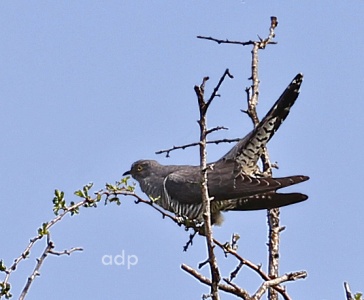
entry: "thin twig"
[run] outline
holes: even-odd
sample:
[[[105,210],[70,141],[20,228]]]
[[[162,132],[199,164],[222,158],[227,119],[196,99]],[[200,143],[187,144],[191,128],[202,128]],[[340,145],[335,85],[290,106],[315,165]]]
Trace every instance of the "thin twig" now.
[[[214,132],[215,131],[224,130],[228,130],[228,128],[223,126],[218,126],[216,127],[215,127],[206,131],[206,135],[207,135]],[[207,145],[207,140],[206,143]]]
[[[218,286],[219,289],[232,294],[240,297],[246,300],[250,300],[250,296],[249,296],[248,292],[241,288],[227,285],[219,283]],[[181,267],[182,269],[191,275],[202,283],[207,285],[211,287],[212,283],[210,279],[204,276],[198,272],[194,269],[182,263]]]
[[[32,273],[28,278],[19,298],[21,300],[25,299],[26,296],[32,284],[37,276],[40,276],[40,269],[49,253],[50,254],[52,254],[60,256],[65,254],[69,255],[73,252],[78,251],[82,251],[82,248],[73,248],[69,250],[65,250],[61,252],[55,251],[53,250],[55,246],[53,242],[52,242],[50,238],[50,234],[48,232],[47,237],[47,245],[42,254],[37,260],[36,266],[35,267]]]
[[[74,252],[79,251],[83,251],[83,248],[79,247],[74,247],[70,249],[68,249],[70,250],[66,249],[62,251],[58,251],[52,250],[48,251],[49,254],[52,254],[57,256],[66,255],[70,255]]]
[[[244,265],[248,267],[259,275],[264,281],[268,281],[272,279],[262,270],[261,265],[259,265],[255,264],[239,255],[236,250],[235,250],[228,244],[223,244],[215,239],[214,238],[214,243],[220,247],[224,252],[226,254],[230,254],[236,258],[239,262],[239,263],[238,267],[232,272],[238,272],[241,270],[241,266],[238,270],[238,268],[240,264]],[[279,286],[274,286],[273,288],[282,295],[282,297],[286,300],[291,300],[285,289]],[[230,274],[230,280],[227,279],[230,283],[233,278],[232,279]],[[233,275],[236,276],[237,274]]]
[[[53,243],[51,242],[48,234],[47,241],[47,245],[42,254],[37,260],[37,263],[31,275],[29,276],[26,284],[22,291],[21,296],[20,294],[19,300],[23,300],[28,292],[31,285],[35,278],[35,277],[40,275],[39,271],[44,261],[47,256],[49,251],[54,247]]]
[[[354,298],[350,289],[350,287],[348,283],[346,282],[344,282],[344,287],[346,296],[346,300],[354,300]]]
[[[201,36],[197,36],[197,38],[202,39],[213,41],[219,44],[234,44],[244,46],[252,45],[257,42],[251,40],[246,42],[236,41],[227,39],[223,40],[224,39],[219,39],[211,37]],[[269,41],[265,44],[277,44],[277,42]]]
[[[166,153],[166,157],[169,157],[170,152],[171,152],[178,149],[182,149],[183,150],[190,147],[199,146],[200,144],[200,142],[194,142],[196,143],[192,143],[180,146],[174,146],[171,148],[163,150],[158,150],[160,151],[155,152],[155,154],[161,154]],[[226,139],[222,139],[216,140],[206,141],[206,144],[215,144],[226,143],[239,142],[241,138],[228,139],[224,138]]]
[[[207,109],[213,100],[218,94],[217,94],[219,89],[221,86],[223,82],[227,76],[231,79],[235,78],[231,75],[229,69],[226,69],[222,76],[221,77],[218,83],[214,89],[208,101],[205,103],[206,109],[207,111]]]
[[[235,267],[234,271],[231,272],[229,278],[229,282],[232,282],[236,277],[244,265],[243,262],[240,261],[236,268]]]
[[[300,279],[303,279],[307,277],[307,273],[304,271],[299,272],[289,273],[277,278],[267,281],[263,283],[252,297],[251,300],[259,300],[264,295],[268,288],[272,288],[284,282],[293,281]]]
[[[236,41],[234,41],[226,39],[224,40],[211,37],[201,36],[197,36],[198,39],[203,39],[213,41],[219,44],[224,44],[222,43],[229,44],[235,44],[245,46],[254,44],[254,41],[251,40],[246,42]]]
[[[183,247],[183,251],[185,252],[187,251],[189,246],[193,244],[193,240],[196,234],[197,234],[197,230],[196,232],[195,230],[193,234],[190,234],[189,239],[185,246]]]
[[[38,235],[31,239],[29,243],[21,254],[16,258],[11,266],[5,270],[6,275],[2,283],[5,285],[8,283],[12,272],[14,272],[17,268],[19,264],[22,260],[24,260],[29,257],[31,249],[32,249],[35,243],[44,237],[43,233]],[[76,209],[90,202],[89,198],[84,200],[79,202],[73,205],[64,208],[62,213],[61,213],[53,219],[47,223],[47,224],[44,228],[45,231],[49,231],[55,224],[59,222],[64,218],[66,214],[70,213]],[[42,265],[43,261],[41,261]]]
[[[142,203],[146,204],[150,206],[161,214],[163,218],[167,218],[166,217],[170,219],[174,222],[180,225],[181,224],[179,219],[175,216],[173,216],[167,213],[157,206],[156,206],[152,200],[145,200],[139,196],[133,191],[119,190],[121,191],[115,191],[111,193],[106,191],[100,193],[100,194],[104,194],[108,196],[114,195],[131,196],[137,199],[133,202],[137,203],[135,204]]]

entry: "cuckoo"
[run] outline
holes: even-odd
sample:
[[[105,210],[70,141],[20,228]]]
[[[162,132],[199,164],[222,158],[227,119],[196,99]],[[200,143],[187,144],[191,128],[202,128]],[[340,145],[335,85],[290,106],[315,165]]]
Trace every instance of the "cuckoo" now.
[[[211,198],[210,206],[212,223],[220,224],[223,220],[220,212],[229,211],[242,211],[266,209],[280,207],[300,202],[306,200],[309,196],[299,193],[278,193],[276,190],[308,180],[308,176],[299,175],[278,178],[264,177],[258,172],[257,164],[264,148],[289,113],[290,109],[297,99],[303,78],[303,74],[298,74],[292,81],[270,110],[257,126],[234,146],[231,150],[218,160],[207,165],[208,193]],[[138,182],[143,192],[156,204],[178,216],[201,222],[203,221],[203,210],[201,186],[202,174],[200,166],[182,165],[162,165],[154,160],[138,160],[132,164],[131,169],[123,174],[123,176],[130,175]]]

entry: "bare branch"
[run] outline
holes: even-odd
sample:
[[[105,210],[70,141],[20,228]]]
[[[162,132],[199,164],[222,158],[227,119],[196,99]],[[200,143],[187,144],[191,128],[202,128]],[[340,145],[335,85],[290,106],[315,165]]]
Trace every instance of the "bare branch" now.
[[[348,283],[346,282],[344,282],[344,286],[346,297],[347,300],[354,300],[354,298],[350,289],[350,287]]]
[[[230,282],[232,282],[236,277],[244,265],[244,264],[241,260],[237,266],[234,271],[231,272],[228,280]]]
[[[49,236],[48,235],[47,242],[47,246],[40,257],[40,258],[37,259],[37,263],[31,275],[29,276],[26,284],[22,291],[22,292],[19,298],[21,300],[23,300],[28,292],[31,285],[35,278],[35,277],[40,275],[39,271],[44,261],[47,256],[49,251],[54,247],[53,243],[49,240]]]
[[[40,269],[44,262],[48,254],[62,255],[65,254],[70,255],[72,252],[77,251],[82,251],[82,249],[80,248],[73,248],[69,250],[65,250],[62,252],[58,252],[53,250],[55,246],[54,245],[50,238],[50,234],[48,232],[47,237],[47,245],[42,254],[37,260],[37,263],[31,275],[29,276],[25,286],[24,287],[21,294],[19,298],[21,300],[25,299],[25,297],[27,294],[29,290],[31,285],[35,279],[36,277],[40,275]]]
[[[243,289],[236,286],[236,287],[231,286],[222,284],[221,283],[217,285],[219,289],[225,291],[225,292],[233,294],[242,298],[246,300],[250,300],[250,296],[249,296],[248,292]],[[202,283],[207,285],[211,287],[212,283],[210,279],[197,272],[196,270],[182,263],[181,267],[182,269],[191,275]]]
[[[52,250],[48,251],[49,254],[52,254],[58,256],[65,255],[69,255],[73,253],[74,252],[79,251],[83,251],[83,248],[79,247],[74,247],[70,249],[68,249],[70,250],[66,249],[62,251],[58,251]]]
[[[193,231],[195,232],[192,234],[190,234],[189,239],[189,240],[183,248],[184,253],[186,251],[187,251],[189,246],[193,244],[193,239],[197,233],[197,231]]]
[[[256,46],[260,49],[264,49],[268,44],[276,44],[278,43],[271,40],[275,37],[275,34],[274,29],[278,26],[278,22],[277,17],[273,16],[271,18],[271,23],[268,37],[265,39],[263,39],[258,36],[259,40],[257,43],[257,41],[253,41],[251,40],[246,42],[236,41],[226,39],[224,40],[211,37],[201,36],[197,36],[197,38],[202,39],[213,41],[219,44],[234,44],[243,46],[252,45]]]
[[[218,289],[219,283],[221,278],[214,251],[212,232],[210,203],[211,199],[208,192],[207,179],[207,162],[206,139],[207,135],[206,114],[209,106],[216,95],[217,91],[224,79],[228,71],[227,69],[215,88],[209,100],[205,103],[204,96],[204,86],[206,81],[204,80],[200,87],[195,86],[195,90],[198,100],[200,114],[200,118],[198,122],[200,126],[200,164],[202,176],[201,187],[202,199],[202,203],[204,210],[203,216],[204,222],[204,227],[206,238],[209,262],[212,280],[210,287],[211,287],[212,300],[220,300]]]
[[[302,271],[300,272],[289,273],[277,278],[267,281],[264,282],[257,291],[252,297],[251,300],[259,300],[264,295],[268,288],[277,286],[278,285],[284,282],[293,281],[300,279],[306,278],[308,274],[304,271]]]
[[[156,206],[152,200],[145,200],[139,196],[133,191],[122,190],[116,191],[115,191],[111,193],[107,191],[103,191],[98,193],[102,195],[107,195],[108,197],[112,195],[116,195],[131,196],[137,199],[135,200],[135,204],[142,203],[146,204],[150,206],[161,214],[163,218],[167,218],[166,217],[170,219],[174,222],[179,225],[181,225],[181,223],[179,219],[178,218],[167,213],[157,206]]]
[[[68,207],[66,206],[63,207],[63,212],[58,215],[53,219],[47,223],[44,223],[42,228],[37,231],[41,230],[38,235],[31,239],[29,243],[20,255],[16,258],[11,266],[4,271],[6,275],[2,283],[5,287],[8,283],[11,275],[11,273],[15,271],[21,261],[29,257],[31,250],[36,242],[40,240],[46,235],[48,236],[50,228],[52,227],[63,219],[66,214],[71,213],[78,209],[78,208],[88,204],[94,200],[88,199],[84,200],[79,202]],[[37,275],[37,272],[41,266],[45,258],[42,254],[37,265],[32,274],[28,279],[28,282],[23,291],[25,296],[31,284],[34,279]],[[43,253],[47,254],[52,248],[53,242],[49,241],[46,248]]]
[[[279,219],[280,211],[278,208],[268,209],[267,214],[268,224],[269,230],[268,235],[269,241],[268,243],[269,261],[268,269],[270,278],[278,277],[279,271],[279,249],[280,235],[281,229],[279,223]],[[278,299],[278,295],[275,295],[276,299]],[[272,294],[271,290],[270,288],[270,293]]]
[[[232,79],[234,78],[233,75],[230,74],[229,69],[226,69],[224,73],[221,77],[218,83],[214,89],[209,99],[206,103],[207,108],[218,94],[217,93],[222,84],[226,77],[227,76]]]
[[[199,146],[200,144],[200,142],[194,142],[196,143],[192,143],[180,146],[173,146],[173,147],[168,149],[162,150],[155,152],[155,154],[161,154],[166,153],[166,157],[169,157],[170,152],[175,151],[173,150],[181,149],[183,150],[190,147]],[[236,142],[240,141],[240,138],[236,138],[232,139],[222,139],[216,140],[206,141],[206,144],[210,144],[229,143]]]
[[[218,126],[216,127],[215,127],[206,131],[206,135],[207,135],[214,132],[215,131],[223,130],[227,130],[229,129],[223,126]],[[206,143],[207,145],[207,140]]]
[[[213,41],[219,44],[235,44],[245,46],[254,44],[254,41],[240,42],[242,41],[234,41],[226,39],[225,40],[213,38],[214,37],[198,36],[196,37],[199,39],[203,39]]]
[[[252,45],[257,42],[251,40],[246,42],[237,41],[225,39],[225,40],[215,38],[211,37],[201,36],[197,36],[197,38],[202,39],[213,41],[219,44],[234,44],[243,46]],[[269,41],[265,44],[277,44],[277,42]]]
[[[214,243],[220,247],[224,252],[226,256],[226,254],[230,254],[234,256],[239,262],[239,264],[237,268],[230,274],[230,280],[227,281],[231,282],[243,266],[244,264],[255,272],[265,281],[269,281],[271,278],[262,270],[261,265],[257,265],[239,255],[236,250],[235,250],[228,244],[223,244],[215,239],[214,238]],[[285,289],[282,288],[276,285],[275,289],[283,296],[285,300],[289,300],[290,298],[289,297],[286,293]],[[241,267],[239,267],[241,263]]]
[[[258,51],[265,48],[272,40],[276,36],[274,31],[278,24],[277,18],[272,16],[269,31],[269,36],[265,39],[259,39],[259,41],[254,42],[252,52],[251,77],[252,83],[251,87],[245,89],[247,96],[248,108],[245,112],[251,119],[255,128],[259,123],[259,119],[256,111],[256,107],[258,103],[259,93],[259,87],[258,64],[259,64]],[[268,268],[270,277],[273,278],[278,277],[279,255],[279,234],[280,230],[279,223],[279,208],[276,208],[268,210],[268,216],[269,232],[268,236],[269,244],[268,254],[269,260]],[[272,176],[272,165],[269,159],[268,149],[264,148],[262,154],[261,159],[263,167],[263,174],[267,176]],[[268,298],[271,300],[278,300],[278,295],[276,291],[270,288]]]
[[[238,273],[244,265],[256,272],[264,281],[262,285],[257,291],[255,296],[260,296],[262,292],[264,294],[269,287],[271,287],[277,291],[286,300],[291,300],[284,287],[279,286],[278,284],[288,281],[292,281],[298,279],[306,277],[307,273],[303,271],[288,274],[273,280],[262,270],[261,265],[257,265],[239,255],[235,249],[229,244],[224,244],[213,238],[213,242],[223,250],[225,254],[231,254],[240,261],[238,266],[230,275],[230,279],[224,278],[223,280],[231,286],[227,286],[219,283],[218,288],[224,291],[241,297],[244,299],[252,299],[245,290],[232,283],[233,278],[237,276]],[[179,225],[181,224],[177,218],[167,214],[154,205],[152,201],[144,200],[132,192],[120,192],[115,193],[119,195],[132,196],[138,199],[134,203],[143,203],[152,207],[164,216],[166,216]],[[192,275],[201,282],[211,287],[212,281],[200,274],[194,269],[183,264],[181,268]],[[185,249],[187,245],[191,245],[193,237],[199,232],[197,231],[190,235],[190,239],[184,248]],[[199,268],[210,262],[209,257],[207,260],[199,265]],[[234,237],[232,242],[234,244]],[[259,297],[254,299],[260,299]]]

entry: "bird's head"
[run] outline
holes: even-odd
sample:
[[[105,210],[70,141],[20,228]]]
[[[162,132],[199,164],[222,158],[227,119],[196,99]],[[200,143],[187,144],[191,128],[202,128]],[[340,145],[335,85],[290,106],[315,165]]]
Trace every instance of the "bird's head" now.
[[[138,160],[132,164],[131,169],[123,174],[123,176],[130,175],[135,179],[139,181],[141,179],[143,179],[152,175],[153,171],[153,167],[159,166],[158,162],[154,160]]]

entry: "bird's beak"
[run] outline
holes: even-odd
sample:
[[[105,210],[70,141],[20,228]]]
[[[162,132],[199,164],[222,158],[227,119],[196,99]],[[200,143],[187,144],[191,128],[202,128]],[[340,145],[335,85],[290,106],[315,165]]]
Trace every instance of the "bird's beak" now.
[[[130,170],[128,171],[127,171],[121,176],[131,175]]]

